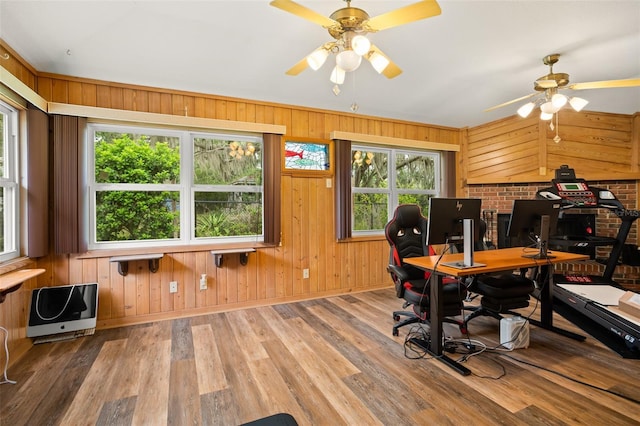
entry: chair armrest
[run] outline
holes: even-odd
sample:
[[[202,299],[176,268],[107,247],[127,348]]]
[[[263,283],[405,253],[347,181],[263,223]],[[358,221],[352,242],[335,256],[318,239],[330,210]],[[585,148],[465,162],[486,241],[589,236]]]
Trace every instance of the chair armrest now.
[[[394,281],[398,281],[403,282],[409,279],[410,278],[408,272],[403,268],[397,265],[391,264],[389,264],[387,269],[390,274],[394,277]]]

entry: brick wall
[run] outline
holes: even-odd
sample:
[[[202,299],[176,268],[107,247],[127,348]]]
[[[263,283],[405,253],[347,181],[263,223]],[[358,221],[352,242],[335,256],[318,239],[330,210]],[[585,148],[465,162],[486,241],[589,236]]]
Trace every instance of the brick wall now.
[[[468,185],[466,197],[475,198],[482,198],[482,211],[493,211],[493,224],[488,224],[493,230],[493,241],[497,246],[497,213],[510,213],[515,199],[534,199],[538,190],[549,187],[550,184],[490,184]],[[604,182],[590,182],[589,186],[610,190],[627,209],[637,209],[637,203],[636,196],[639,184],[635,181],[608,181]],[[620,219],[609,209],[570,209],[566,212],[577,213],[596,213],[596,231],[598,236],[609,237],[616,237],[621,223]],[[619,265],[614,274],[614,279],[626,288],[640,290],[640,267],[624,265]],[[595,261],[589,261],[572,264],[561,264],[556,267],[559,272],[594,275],[602,275],[606,266]],[[626,241],[627,244],[638,244],[638,224],[634,223]],[[610,247],[598,247],[596,251],[596,259],[608,259]]]

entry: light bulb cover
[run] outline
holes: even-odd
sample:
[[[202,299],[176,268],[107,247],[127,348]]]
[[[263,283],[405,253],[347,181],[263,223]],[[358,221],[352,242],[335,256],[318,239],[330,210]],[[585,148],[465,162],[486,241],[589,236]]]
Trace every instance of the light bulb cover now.
[[[550,101],[543,103],[540,107],[540,109],[543,113],[552,115],[560,109],[556,108],[551,101]]]
[[[535,102],[530,102],[521,106],[517,111],[518,115],[524,118],[528,117],[532,111],[535,106]]]
[[[336,56],[336,65],[346,72],[350,72],[356,70],[359,66],[361,62],[362,57],[352,50],[344,50]]]
[[[391,62],[386,57],[382,55],[377,52],[373,52],[369,58],[369,60],[373,67],[379,74],[383,72],[389,64]]]
[[[371,44],[367,37],[363,35],[356,35],[351,41],[351,46],[354,52],[360,56],[367,54],[370,50]]]
[[[333,69],[330,76],[330,81],[335,84],[340,85],[344,83],[345,77],[345,71],[338,66],[336,65]]]
[[[567,103],[568,99],[565,95],[557,93],[552,96],[551,101],[556,111],[563,107],[566,103]]]
[[[542,113],[541,111],[540,118],[542,120],[547,121],[552,119],[554,114],[552,113],[546,113],[543,111]]]
[[[581,110],[590,102],[582,98],[576,97],[572,97],[569,101],[570,104],[573,109],[577,112],[581,111]]]
[[[310,68],[311,68],[315,71],[322,67],[328,56],[329,52],[323,48],[317,49],[307,56],[307,62]]]

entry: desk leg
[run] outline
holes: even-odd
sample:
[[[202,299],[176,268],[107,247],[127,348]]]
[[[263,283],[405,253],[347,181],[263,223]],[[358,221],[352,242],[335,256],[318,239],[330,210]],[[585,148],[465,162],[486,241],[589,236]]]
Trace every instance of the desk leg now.
[[[541,306],[541,321],[531,320],[530,318],[530,323],[537,326],[554,332],[579,341],[583,341],[587,338],[582,335],[578,334],[553,326],[553,288],[554,284],[553,279],[553,266],[546,265],[541,267],[541,274],[545,277],[543,281],[544,284],[539,294],[539,298]]]
[[[444,355],[443,344],[443,279],[441,274],[432,273],[432,277],[430,285],[430,325],[431,335],[430,346],[427,350],[428,353],[455,370],[459,373],[465,376],[471,374],[470,370],[460,364],[452,359]],[[434,282],[433,278],[436,278]]]

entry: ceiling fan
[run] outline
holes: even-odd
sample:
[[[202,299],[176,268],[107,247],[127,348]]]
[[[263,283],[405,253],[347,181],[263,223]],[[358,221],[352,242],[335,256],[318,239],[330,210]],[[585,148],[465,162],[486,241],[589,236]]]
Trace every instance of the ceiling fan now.
[[[569,75],[565,73],[555,73],[552,66],[559,61],[560,54],[556,53],[545,56],[542,60],[544,64],[549,66],[549,73],[539,78],[534,81],[534,88],[535,92],[486,109],[485,112],[491,111],[539,95],[539,99],[527,103],[521,106],[517,111],[520,116],[524,118],[528,116],[535,107],[539,104],[541,112],[540,118],[543,120],[549,120],[568,102],[574,110],[579,111],[589,102],[581,98],[575,97],[570,98],[558,92],[565,89],[577,90],[628,87],[640,86],[640,79],[633,79],[611,80],[569,84]]]
[[[441,10],[436,0],[423,0],[371,18],[366,11],[351,6],[351,0],[344,0],[348,5],[333,12],[330,16],[326,17],[291,0],[272,0],[270,5],[303,18],[327,29],[333,40],[323,44],[288,70],[286,74],[296,76],[308,67],[317,70],[323,65],[330,53],[336,54],[336,65],[331,74],[330,80],[337,85],[344,81],[345,73],[353,71],[359,67],[363,57],[370,62],[376,71],[391,79],[401,74],[402,70],[377,47],[369,42],[365,34],[384,30],[441,14]]]

